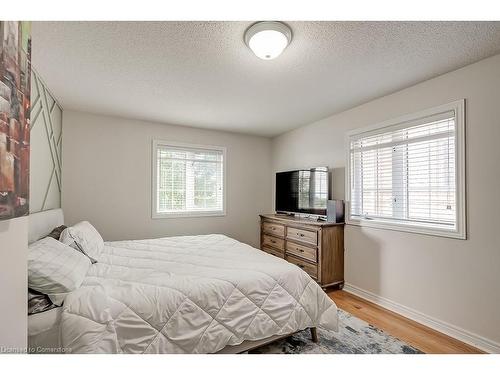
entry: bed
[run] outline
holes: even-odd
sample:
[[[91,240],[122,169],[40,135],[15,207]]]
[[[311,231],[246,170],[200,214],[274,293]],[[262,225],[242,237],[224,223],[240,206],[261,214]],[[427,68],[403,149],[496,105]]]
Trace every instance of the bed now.
[[[247,350],[304,329],[320,327],[331,330],[337,330],[337,308],[328,296],[304,271],[292,264],[223,235],[212,234],[208,235],[171,237],[143,240],[106,242],[104,250],[97,263],[91,266],[81,286],[66,297],[64,306],[28,317],[29,346],[61,348],[72,353],[235,353]],[[61,209],[30,215],[30,243],[42,237],[64,221]]]

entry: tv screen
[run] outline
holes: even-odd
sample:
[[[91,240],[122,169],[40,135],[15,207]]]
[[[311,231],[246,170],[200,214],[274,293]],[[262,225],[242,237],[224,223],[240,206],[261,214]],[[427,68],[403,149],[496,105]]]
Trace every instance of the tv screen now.
[[[329,187],[328,168],[324,167],[320,168],[315,168],[307,170],[299,170],[276,173],[276,211],[290,213],[305,213],[324,216],[326,213],[327,200],[329,199]]]

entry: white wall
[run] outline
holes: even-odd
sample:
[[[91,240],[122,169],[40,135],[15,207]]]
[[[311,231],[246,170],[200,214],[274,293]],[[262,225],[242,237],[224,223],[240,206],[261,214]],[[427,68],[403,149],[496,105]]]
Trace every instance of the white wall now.
[[[96,226],[106,240],[136,239],[175,235],[222,233],[254,246],[259,245],[259,213],[269,212],[271,208],[271,179],[271,140],[267,138],[192,128],[103,116],[65,110],[63,114],[63,176],[62,205],[67,223],[72,224],[85,218]],[[227,150],[227,184],[226,193],[227,215],[223,217],[151,219],[151,146],[154,138],[188,143],[225,146]]]
[[[0,311],[0,347],[4,347],[24,349],[27,347],[27,258],[28,236],[28,217],[21,217],[15,219],[0,221],[0,256],[2,269],[0,273],[0,281],[2,301],[3,301]]]
[[[328,165],[339,179],[334,183],[334,197],[344,198],[342,171],[345,165],[344,141],[346,131],[376,123],[462,98],[466,98],[467,157],[468,240],[458,240],[376,229],[364,229],[350,226],[346,228],[346,283],[424,314],[436,322],[441,321],[453,333],[460,333],[470,341],[490,350],[500,351],[500,230],[498,226],[500,209],[500,54],[463,68],[279,136],[272,140],[273,171],[321,165]]]
[[[32,68],[31,81],[31,102],[35,104],[31,107],[30,140],[30,213],[44,211],[61,207],[61,180],[62,116],[62,109],[44,83],[42,77]]]

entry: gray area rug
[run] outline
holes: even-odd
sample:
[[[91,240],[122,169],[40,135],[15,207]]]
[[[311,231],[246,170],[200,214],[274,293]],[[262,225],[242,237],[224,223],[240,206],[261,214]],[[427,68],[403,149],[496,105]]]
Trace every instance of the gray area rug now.
[[[344,311],[339,309],[339,332],[334,332],[321,329],[318,329],[319,343],[313,343],[309,329],[297,333],[291,336],[250,351],[249,353],[256,354],[391,354],[422,354],[422,352],[406,343],[385,333],[381,330],[354,316]]]

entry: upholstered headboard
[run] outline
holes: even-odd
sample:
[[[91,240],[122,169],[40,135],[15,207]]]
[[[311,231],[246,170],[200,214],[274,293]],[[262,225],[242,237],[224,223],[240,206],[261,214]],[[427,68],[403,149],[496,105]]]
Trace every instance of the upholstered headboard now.
[[[64,217],[62,209],[58,208],[58,209],[49,210],[36,213],[30,214],[29,219],[29,224],[28,237],[29,243],[34,242],[46,236],[55,228],[59,226],[64,224]]]

